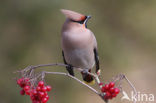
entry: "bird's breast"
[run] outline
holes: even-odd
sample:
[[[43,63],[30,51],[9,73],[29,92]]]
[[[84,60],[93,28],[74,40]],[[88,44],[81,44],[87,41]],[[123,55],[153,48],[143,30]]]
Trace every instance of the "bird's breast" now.
[[[90,48],[86,48],[84,49],[77,49],[69,50],[64,52],[65,58],[67,62],[68,63],[76,67],[78,67],[87,69],[91,69],[94,65],[94,56],[93,52]]]
[[[79,30],[71,30],[62,32],[62,48],[64,52],[65,59],[67,63],[72,65],[76,67],[91,69],[94,65],[94,51],[93,53],[94,45],[93,47],[94,43],[94,42],[92,34],[87,30],[85,32],[84,28],[83,30],[81,29],[77,29]]]
[[[75,31],[71,32],[64,32],[62,36],[62,45],[64,48],[71,49],[85,48],[89,46],[92,46],[93,44],[93,39],[92,35],[87,32],[89,31],[83,32],[85,31],[81,32],[83,31],[76,32],[78,31],[73,32]]]

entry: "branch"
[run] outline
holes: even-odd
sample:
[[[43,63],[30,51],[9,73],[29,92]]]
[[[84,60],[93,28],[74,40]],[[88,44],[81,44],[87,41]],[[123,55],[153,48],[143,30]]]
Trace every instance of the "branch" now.
[[[98,92],[97,90],[90,86],[85,83],[77,78],[67,73],[61,72],[52,72],[42,71],[40,75],[40,73],[36,74],[34,72],[35,69],[42,67],[54,66],[58,66],[67,67],[68,65],[60,63],[54,63],[50,64],[42,64],[34,66],[29,66],[24,69],[20,71],[17,72],[20,72],[22,76],[27,77],[27,76],[33,78],[35,78],[35,79],[33,82],[33,79],[32,78],[33,83],[36,79],[37,80],[40,76],[42,80],[43,80],[46,74],[54,74],[67,76],[75,80],[81,84],[85,86],[95,93],[99,96],[107,103],[109,103],[107,102],[109,101],[104,99],[105,93]],[[119,81],[120,83],[119,85],[121,86],[121,82],[124,78],[132,88],[136,95],[137,95],[136,89],[135,88],[132,84],[124,74],[119,74],[121,75],[118,75],[114,78],[114,82]],[[72,68],[80,72],[84,71],[89,74],[93,76],[95,79],[98,85],[99,84],[101,83],[99,77],[99,75],[94,74],[84,70],[85,69],[74,67]],[[102,85],[99,85],[100,89],[102,88]],[[122,90],[122,87],[119,88]],[[136,101],[133,102],[136,103]]]
[[[123,77],[125,80],[126,80],[133,90],[135,94],[134,98],[135,97],[137,96],[137,90],[136,89],[130,81],[124,74]],[[135,99],[133,103],[136,103]]]
[[[40,67],[44,67],[53,66],[58,66],[67,67],[68,65],[67,64],[59,63],[54,63],[50,64],[42,64],[34,66],[33,65],[31,66],[26,67],[24,70],[24,71],[30,69],[36,69]],[[83,71],[85,70],[80,68],[74,67],[72,68],[81,72],[82,71]],[[96,78],[97,76],[98,78],[98,76],[94,74],[87,71],[84,71]]]
[[[64,75],[69,77],[77,81],[81,84],[87,87],[95,93],[99,95],[100,95],[100,93],[90,86],[83,82],[77,78],[67,73],[57,72],[50,72],[42,71],[46,74],[53,74]]]

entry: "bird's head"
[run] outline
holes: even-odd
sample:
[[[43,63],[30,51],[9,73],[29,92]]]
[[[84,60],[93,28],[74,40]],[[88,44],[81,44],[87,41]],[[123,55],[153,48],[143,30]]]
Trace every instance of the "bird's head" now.
[[[92,17],[90,16],[86,16],[82,14],[69,10],[61,9],[61,11],[66,17],[68,19],[73,22],[75,22],[80,24],[86,27],[87,29],[87,21]]]

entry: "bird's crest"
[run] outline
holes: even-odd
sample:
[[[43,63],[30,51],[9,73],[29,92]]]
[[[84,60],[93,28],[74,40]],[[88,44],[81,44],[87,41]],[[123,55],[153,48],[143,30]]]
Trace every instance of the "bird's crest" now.
[[[75,21],[82,21],[86,19],[86,16],[82,14],[69,10],[61,9],[61,12],[68,18]]]

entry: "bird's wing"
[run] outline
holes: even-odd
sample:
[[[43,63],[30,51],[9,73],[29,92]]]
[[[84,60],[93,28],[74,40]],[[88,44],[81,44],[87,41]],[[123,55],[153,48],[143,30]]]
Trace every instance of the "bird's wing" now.
[[[62,51],[62,55],[64,63],[67,64],[67,63],[65,59],[63,49]]]
[[[93,52],[94,50],[94,55],[96,66],[96,72],[99,76],[100,74],[99,61],[98,51],[97,46],[97,42],[95,37],[93,33],[91,32],[93,37],[94,43],[94,48]]]
[[[96,48],[94,48],[94,53],[96,66],[96,72],[99,76],[100,74],[99,61],[99,58],[98,53]]]

